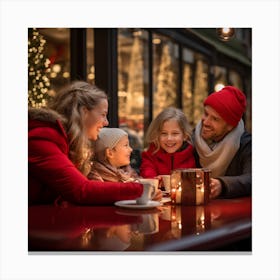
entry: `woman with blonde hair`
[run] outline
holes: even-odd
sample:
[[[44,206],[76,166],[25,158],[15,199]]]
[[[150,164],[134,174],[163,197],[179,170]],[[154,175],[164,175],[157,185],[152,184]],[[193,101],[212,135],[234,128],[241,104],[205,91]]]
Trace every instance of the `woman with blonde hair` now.
[[[67,201],[74,204],[111,204],[119,200],[134,199],[142,195],[143,189],[141,184],[133,182],[124,183],[116,182],[102,182],[90,180],[87,177],[91,168],[92,146],[91,142],[97,140],[99,132],[103,127],[108,125],[107,115],[108,111],[108,102],[107,95],[101,90],[95,86],[82,81],[74,81],[57,94],[49,103],[48,108],[44,108],[38,109],[30,108],[28,116],[28,170],[29,204],[50,203],[61,201]]]
[[[146,134],[146,141],[149,146],[147,150],[142,153],[142,160],[140,168],[140,175],[145,178],[151,178],[156,177],[159,175],[170,175],[172,169],[181,168],[191,168],[196,167],[193,146],[191,142],[191,127],[184,113],[179,109],[172,107],[164,109],[151,123]]]

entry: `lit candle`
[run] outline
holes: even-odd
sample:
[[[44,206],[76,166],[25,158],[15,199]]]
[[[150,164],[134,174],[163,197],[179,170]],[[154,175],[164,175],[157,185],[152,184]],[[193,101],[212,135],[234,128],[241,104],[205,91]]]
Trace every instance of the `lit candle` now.
[[[176,203],[176,188],[175,187],[171,189],[171,201],[172,203]]]
[[[204,204],[204,186],[202,183],[201,185],[197,185],[196,188],[196,205]]]
[[[171,230],[173,237],[178,238],[182,237],[181,236],[182,227],[181,216],[181,207],[179,206],[172,206],[172,215],[171,226]]]
[[[181,193],[182,191],[181,182],[178,183],[178,188],[176,190],[176,203],[181,204]]]
[[[199,234],[200,234],[200,233],[205,231],[205,219],[204,208],[203,206],[200,206],[196,207],[196,233]]]

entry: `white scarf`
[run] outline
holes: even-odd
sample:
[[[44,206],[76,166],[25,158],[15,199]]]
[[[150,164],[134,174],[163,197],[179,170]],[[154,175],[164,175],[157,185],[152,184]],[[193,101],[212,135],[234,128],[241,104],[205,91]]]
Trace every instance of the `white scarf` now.
[[[215,178],[216,177],[224,175],[230,163],[238,150],[240,146],[240,138],[244,131],[244,124],[242,118],[236,127],[231,131],[219,142],[218,141],[216,145],[212,150],[209,146],[201,136],[200,134],[202,125],[201,124],[201,120],[197,125],[195,131],[194,138],[194,142],[196,150],[199,156],[199,160],[202,167],[209,168],[211,171],[211,177]]]

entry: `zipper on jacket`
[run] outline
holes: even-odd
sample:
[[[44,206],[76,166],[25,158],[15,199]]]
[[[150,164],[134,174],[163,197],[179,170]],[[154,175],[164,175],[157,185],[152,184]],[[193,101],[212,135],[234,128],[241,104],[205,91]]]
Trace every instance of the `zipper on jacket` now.
[[[173,169],[174,161],[174,155],[171,155],[171,166],[170,173]]]

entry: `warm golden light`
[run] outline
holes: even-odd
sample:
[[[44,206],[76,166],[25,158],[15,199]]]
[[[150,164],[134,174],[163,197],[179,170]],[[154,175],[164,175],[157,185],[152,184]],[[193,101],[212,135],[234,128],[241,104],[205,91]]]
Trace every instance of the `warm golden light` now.
[[[95,76],[93,73],[89,73],[88,75],[88,79],[91,80],[93,80]]]
[[[223,41],[228,41],[232,39],[234,37],[235,33],[235,29],[233,28],[217,28],[216,31],[219,38],[220,39]]]
[[[154,38],[153,40],[153,44],[160,44],[161,43],[161,39],[157,38]]]
[[[230,32],[230,28],[222,28],[223,35],[224,34],[229,34]]]
[[[52,78],[56,78],[57,77],[57,73],[53,72],[50,74],[51,79]]]
[[[225,85],[221,83],[219,83],[215,85],[214,89],[215,91],[219,91],[223,88],[224,88]]]
[[[70,73],[68,72],[64,72],[62,76],[64,77],[62,78],[69,78],[70,77]]]
[[[61,71],[61,65],[57,64],[54,64],[52,68],[53,72],[58,73]]]
[[[141,30],[137,30],[133,32],[133,34],[135,37],[139,37],[142,36],[142,31]]]

